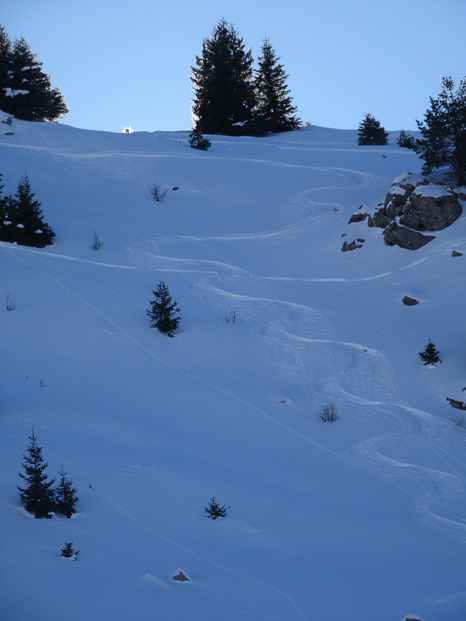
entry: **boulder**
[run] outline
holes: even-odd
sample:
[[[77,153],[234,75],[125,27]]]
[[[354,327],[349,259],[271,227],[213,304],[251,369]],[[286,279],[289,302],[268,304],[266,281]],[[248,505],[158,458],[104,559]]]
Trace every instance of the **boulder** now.
[[[395,222],[393,222],[386,227],[383,234],[385,241],[388,245],[397,245],[406,249],[415,250],[420,248],[436,238],[434,236],[424,235],[411,229],[399,225]]]
[[[173,580],[182,582],[189,581],[189,579],[184,572],[180,570],[177,575],[173,575]]]
[[[446,187],[434,184],[429,185],[417,188],[411,193],[410,200],[403,206],[403,214],[400,220],[400,224],[423,230],[436,231],[445,229],[453,223],[462,213],[462,208],[457,196]]]
[[[362,248],[363,247],[362,243],[359,243],[359,244],[355,241],[352,242],[348,244],[349,243],[345,241],[341,249],[342,252],[345,252],[354,250],[358,248]]]
[[[452,256],[453,257],[458,257],[463,256],[463,253],[462,253],[458,251],[454,250],[453,249],[451,257]]]
[[[412,306],[417,305],[420,303],[419,300],[416,299],[406,295],[402,298],[402,303],[408,306]]]
[[[351,217],[348,223],[348,224],[360,222],[364,221],[368,216],[370,214],[366,213],[353,213]]]

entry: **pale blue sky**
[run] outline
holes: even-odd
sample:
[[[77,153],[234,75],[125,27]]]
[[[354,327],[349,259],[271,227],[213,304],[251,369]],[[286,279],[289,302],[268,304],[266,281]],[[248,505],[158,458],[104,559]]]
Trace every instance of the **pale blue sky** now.
[[[197,2],[144,0],[121,2],[113,0],[80,0],[79,4],[53,0],[3,0],[0,21],[13,40],[23,35],[52,79],[52,84],[61,90],[71,110],[61,122],[77,127],[120,132],[126,124],[137,130],[183,130],[192,128],[190,69],[201,49],[203,38],[208,37],[222,16],[231,21],[257,60],[264,35],[269,38],[289,75],[288,83],[301,120],[316,125],[346,129],[356,129],[366,112],[373,114],[387,130],[416,129],[415,119],[422,120],[431,96],[436,96],[441,89],[442,75],[452,75],[456,82],[466,75],[466,0],[298,0],[285,2],[256,0],[201,0]]]

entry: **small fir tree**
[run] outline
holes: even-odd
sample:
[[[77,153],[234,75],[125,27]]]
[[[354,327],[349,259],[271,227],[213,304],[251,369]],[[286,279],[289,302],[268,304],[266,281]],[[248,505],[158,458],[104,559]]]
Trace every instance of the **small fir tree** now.
[[[28,512],[33,514],[37,518],[49,518],[51,513],[54,509],[54,496],[52,488],[55,479],[49,479],[45,471],[48,466],[44,461],[42,455],[42,448],[37,445],[37,437],[32,429],[32,434],[29,438],[30,442],[23,463],[24,473],[19,472],[20,478],[24,480],[26,484],[25,487],[17,486],[20,493],[21,503]]]
[[[62,466],[60,471],[58,471],[59,477],[60,477],[57,485],[54,491],[55,495],[55,511],[59,514],[69,518],[76,513],[75,505],[79,499],[77,495],[76,496],[77,491],[73,486],[73,484],[71,480],[67,478]]]
[[[42,219],[43,215],[40,202],[35,198],[35,194],[32,192],[29,178],[26,174],[20,181],[17,187],[17,191],[14,197],[8,197],[7,203],[7,210],[11,228],[7,231],[12,238],[10,241],[14,241],[21,245],[36,247],[44,247],[51,244],[55,234],[46,222]]]
[[[190,134],[190,138],[189,143],[191,148],[207,151],[211,146],[211,142],[207,138],[203,137],[199,129],[194,129]]]
[[[358,145],[386,145],[388,142],[388,134],[382,126],[381,128],[380,122],[372,115],[367,112],[359,126],[358,133]]]
[[[424,122],[416,121],[422,137],[416,141],[416,153],[424,160],[423,173],[428,175],[435,169],[445,166],[452,167],[459,185],[464,185],[466,181],[466,77],[461,80],[455,93],[455,84],[452,78],[448,76],[443,78],[443,89],[436,99],[430,98],[430,109],[425,112]]]
[[[219,504],[213,495],[210,500],[208,505],[204,507],[205,512],[206,516],[214,520],[219,518],[226,517],[228,508],[224,505],[219,505]]]
[[[428,343],[423,352],[419,352],[419,355],[424,365],[440,363],[439,352],[432,341],[431,343],[430,339],[429,339]]]
[[[65,544],[61,551],[61,557],[68,558],[70,558],[74,560],[77,560],[79,553],[79,551],[74,550],[73,546],[73,542],[66,542],[65,540]]]
[[[269,40],[265,38],[263,42],[261,53],[258,63],[258,68],[255,72],[254,86],[256,99],[256,108],[254,114],[254,123],[258,132],[260,133],[289,131],[299,126],[299,119],[295,116],[297,108],[293,106],[286,81],[288,77]]]
[[[173,333],[178,327],[180,317],[175,314],[181,311],[177,304],[176,300],[172,299],[167,286],[163,281],[159,281],[156,289],[152,291],[154,297],[150,302],[151,308],[146,311],[151,320],[151,327],[155,328],[173,338]]]
[[[412,135],[408,134],[402,129],[396,142],[401,148],[405,148],[413,150],[415,149],[416,143],[415,139]]]

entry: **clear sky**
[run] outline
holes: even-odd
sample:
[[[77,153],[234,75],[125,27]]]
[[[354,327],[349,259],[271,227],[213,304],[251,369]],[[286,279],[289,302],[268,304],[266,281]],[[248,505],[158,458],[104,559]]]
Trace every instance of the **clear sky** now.
[[[199,0],[195,2],[184,0],[120,0],[81,0],[74,2],[51,0],[2,0],[0,22],[13,40],[23,36],[65,98],[71,111],[61,121],[76,127],[120,132],[127,124],[136,130],[183,130],[192,128],[190,69],[202,48],[202,40],[209,36],[221,17],[232,23],[257,61],[264,36],[269,38],[289,76],[288,84],[301,121],[327,127],[355,130],[366,112],[373,114],[387,130],[416,129],[415,119],[422,120],[431,96],[440,93],[442,76],[451,75],[457,82],[466,75],[466,0],[290,0],[286,2],[275,0]]]

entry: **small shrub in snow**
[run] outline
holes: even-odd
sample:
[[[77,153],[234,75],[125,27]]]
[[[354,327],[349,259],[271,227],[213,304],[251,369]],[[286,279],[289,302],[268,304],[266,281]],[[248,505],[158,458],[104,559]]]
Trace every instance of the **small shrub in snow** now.
[[[61,557],[68,558],[70,558],[76,561],[78,557],[79,553],[79,551],[75,551],[73,548],[73,543],[71,542],[65,542],[65,546],[62,548],[61,553]]]
[[[9,294],[7,294],[5,302],[5,307],[7,311],[11,312],[11,311],[15,310],[16,306],[16,305],[12,299],[11,298]]]
[[[205,512],[206,516],[214,520],[219,518],[226,517],[228,507],[219,505],[215,497],[213,495],[210,500],[208,505],[204,507]]]
[[[433,342],[429,341],[425,348],[423,352],[419,352],[419,355],[424,365],[434,364],[440,362],[439,353],[435,346]]]
[[[168,190],[163,190],[161,185],[159,184],[155,181],[152,185],[149,186],[149,190],[151,195],[154,199],[155,201],[159,203],[164,202]]]
[[[227,313],[225,313],[224,323],[229,324],[235,325],[237,323],[238,319],[238,314],[236,310],[234,310]]]
[[[327,423],[332,423],[338,420],[339,415],[338,414],[338,410],[336,404],[332,402],[329,402],[324,405],[322,410],[319,415],[322,422]]]
[[[103,243],[96,232],[94,232],[94,234],[93,239],[92,239],[90,244],[90,248],[96,251],[98,251],[103,245]]]

